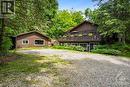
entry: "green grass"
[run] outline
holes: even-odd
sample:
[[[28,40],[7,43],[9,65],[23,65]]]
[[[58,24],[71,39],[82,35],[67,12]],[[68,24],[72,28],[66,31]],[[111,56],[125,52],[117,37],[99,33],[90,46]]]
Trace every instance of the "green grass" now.
[[[0,84],[5,84],[9,82],[10,81],[16,80],[16,82],[19,78],[20,76],[23,82],[23,84],[25,80],[26,82],[25,77],[31,74],[35,74],[44,73],[48,75],[53,76],[55,77],[55,75],[57,79],[58,75],[58,71],[57,70],[60,65],[61,67],[67,64],[69,64],[69,62],[67,62],[58,58],[57,56],[40,56],[34,55],[18,54],[14,54],[17,56],[17,60],[13,61],[14,62],[9,62],[2,65],[0,65]]]

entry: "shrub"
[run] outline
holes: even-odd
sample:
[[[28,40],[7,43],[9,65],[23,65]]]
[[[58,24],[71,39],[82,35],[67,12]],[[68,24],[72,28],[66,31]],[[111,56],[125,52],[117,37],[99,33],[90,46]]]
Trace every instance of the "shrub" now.
[[[92,50],[92,52],[97,53],[103,54],[116,55],[120,55],[121,53],[121,51],[113,49],[96,49]]]
[[[118,50],[122,51],[122,50],[124,46],[123,44],[117,43],[115,44],[110,45],[110,47],[109,48]]]
[[[105,49],[110,47],[107,45],[98,45],[94,48],[97,49]]]
[[[4,56],[8,54],[9,52],[10,47],[11,49],[12,44],[11,40],[7,37],[4,37],[4,39],[2,47],[4,49],[0,50],[0,56]]]
[[[83,47],[79,46],[69,45],[71,46],[67,45],[63,46],[57,45],[56,45],[51,48],[60,49],[65,49],[69,50],[82,51],[82,53],[85,49]]]
[[[127,45],[123,47],[124,50],[129,51],[130,51],[130,46]]]
[[[99,45],[95,47],[96,48],[92,50],[92,52],[97,53],[103,54],[116,55],[125,56],[129,56],[130,58],[130,45],[126,44],[126,45],[119,43],[114,43],[116,44],[106,45]]]

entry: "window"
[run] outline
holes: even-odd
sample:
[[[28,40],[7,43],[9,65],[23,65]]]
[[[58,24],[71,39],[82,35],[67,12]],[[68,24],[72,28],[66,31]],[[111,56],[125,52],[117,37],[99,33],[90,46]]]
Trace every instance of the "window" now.
[[[23,39],[22,42],[22,44],[29,44],[29,40],[25,39]]]
[[[44,44],[44,40],[35,40],[35,45],[43,45]]]

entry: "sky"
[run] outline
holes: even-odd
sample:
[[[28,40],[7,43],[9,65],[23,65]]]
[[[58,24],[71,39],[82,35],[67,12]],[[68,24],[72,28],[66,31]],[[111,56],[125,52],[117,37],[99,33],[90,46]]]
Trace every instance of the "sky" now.
[[[97,8],[96,4],[98,3],[96,2],[92,2],[92,0],[58,0],[59,4],[59,8],[60,10],[69,9],[67,10],[72,10],[73,7],[73,10],[79,11],[83,11],[87,8],[89,8],[93,10],[93,9]]]

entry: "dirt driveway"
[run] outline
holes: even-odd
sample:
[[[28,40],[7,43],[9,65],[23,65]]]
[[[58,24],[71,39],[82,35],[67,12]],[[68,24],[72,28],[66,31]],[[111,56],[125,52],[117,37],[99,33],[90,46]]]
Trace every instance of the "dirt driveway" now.
[[[67,83],[63,86],[66,87],[130,87],[130,60],[126,58],[123,57],[109,56],[99,54],[95,54],[82,52],[70,51],[64,50],[46,49],[42,49],[38,50],[28,50],[18,51],[27,54],[32,54],[47,55],[45,56],[52,55],[56,55],[65,60],[71,62],[71,64],[69,67],[60,70],[61,74],[62,77],[67,78]]]

